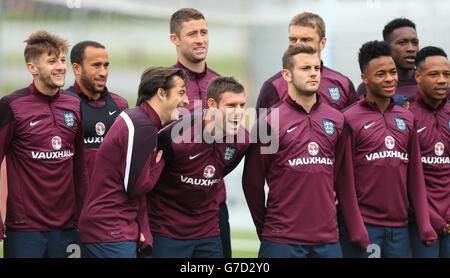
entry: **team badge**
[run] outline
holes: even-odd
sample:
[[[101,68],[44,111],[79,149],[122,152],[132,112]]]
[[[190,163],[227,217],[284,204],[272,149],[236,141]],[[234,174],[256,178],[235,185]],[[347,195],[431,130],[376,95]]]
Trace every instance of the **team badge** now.
[[[385,144],[387,148],[391,150],[392,149],[395,147],[395,140],[392,136],[388,136],[386,137],[385,138]]]
[[[318,154],[319,150],[319,146],[318,144],[314,142],[310,142],[308,145],[308,152],[312,155],[314,156]]]
[[[442,156],[444,152],[444,144],[441,142],[437,142],[439,143],[436,143],[434,148],[435,152],[436,155],[438,156]]]
[[[399,117],[394,117],[395,123],[397,127],[401,132],[405,132],[406,130],[406,123],[404,119]]]
[[[97,135],[102,136],[105,134],[105,125],[101,122],[97,122],[95,126]]]
[[[341,95],[339,87],[327,87],[330,98],[336,102],[339,102],[341,98]]]
[[[72,128],[74,125],[75,121],[75,117],[73,112],[62,112],[63,118],[66,126],[70,128]]]
[[[54,150],[60,150],[62,146],[62,141],[60,137],[59,136],[55,136],[51,139],[51,143]]]
[[[335,125],[332,121],[328,120],[322,120],[322,124],[324,132],[328,135],[330,136],[334,135],[335,131]]]
[[[227,162],[229,162],[233,160],[237,152],[237,148],[233,147],[227,145],[225,148],[224,155],[224,160]]]
[[[214,175],[216,170],[214,166],[213,165],[210,165],[206,166],[203,172],[203,176],[206,178],[212,178]]]

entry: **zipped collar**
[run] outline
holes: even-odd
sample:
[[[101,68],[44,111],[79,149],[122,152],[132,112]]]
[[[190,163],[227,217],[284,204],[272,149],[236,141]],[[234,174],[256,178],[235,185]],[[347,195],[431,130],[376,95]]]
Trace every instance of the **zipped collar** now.
[[[175,67],[180,68],[186,71],[191,79],[199,79],[203,77],[207,74],[208,68],[205,62],[205,68],[203,72],[199,73],[193,71],[184,66],[180,61],[177,61]]]
[[[48,101],[52,101],[58,99],[60,94],[60,89],[58,89],[57,93],[51,96],[49,95],[44,94],[38,90],[33,81],[29,86],[28,89],[30,93],[43,99]]]
[[[369,101],[366,99],[366,95],[364,95],[364,97],[359,100],[359,105],[367,107],[372,109],[376,109],[377,111],[381,112],[378,107],[375,101]],[[391,100],[390,103],[384,112],[389,111],[387,110],[392,110],[392,109],[396,104],[393,98],[391,96]]]
[[[436,111],[440,110],[444,107],[447,102],[447,101],[446,97],[443,101],[436,109],[431,106],[425,102],[421,95],[419,91],[417,91],[415,95],[415,101],[417,102],[423,107],[430,111]]]
[[[318,109],[319,105],[322,104],[321,96],[317,93],[316,94],[316,102],[312,107],[310,113],[307,113],[303,107],[292,99],[290,95],[288,94],[285,102],[297,110],[304,112],[305,114],[309,114],[313,111],[317,109]]]
[[[98,101],[98,100],[103,98],[106,97],[107,94],[109,94],[109,90],[108,92],[106,85],[102,93],[100,98],[96,100],[84,93],[78,83],[75,81],[73,86],[75,90],[76,90],[79,96],[84,98],[88,100],[89,101]]]
[[[139,105],[149,116],[155,127],[159,130],[162,128],[162,124],[160,118],[154,109],[145,101]]]

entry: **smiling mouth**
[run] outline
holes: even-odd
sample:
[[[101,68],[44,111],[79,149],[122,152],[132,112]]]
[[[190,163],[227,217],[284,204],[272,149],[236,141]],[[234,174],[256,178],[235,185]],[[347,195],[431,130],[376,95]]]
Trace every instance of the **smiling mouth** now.
[[[415,62],[415,58],[417,57],[414,56],[407,56],[403,59],[407,62],[410,63],[414,63]]]

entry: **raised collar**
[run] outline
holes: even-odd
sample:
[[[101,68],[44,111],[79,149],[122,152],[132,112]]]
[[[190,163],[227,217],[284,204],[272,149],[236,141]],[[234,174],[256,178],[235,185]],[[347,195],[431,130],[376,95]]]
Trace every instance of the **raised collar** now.
[[[146,111],[157,130],[159,130],[162,128],[162,124],[160,118],[154,109],[145,101],[139,105],[139,106]]]
[[[58,98],[59,98],[60,93],[60,89],[58,89],[57,93],[51,96],[49,95],[44,94],[38,90],[33,81],[29,86],[28,89],[30,92],[30,93],[39,97],[47,100],[52,101]]]
[[[94,99],[83,92],[81,88],[77,82],[75,81],[73,86],[74,88],[77,92],[80,97],[84,97],[85,98],[89,101],[95,101],[95,99]],[[101,97],[98,99],[102,99],[103,98],[109,93],[106,86],[105,87],[105,88],[101,94]]]
[[[203,72],[199,73],[193,71],[186,67],[179,61],[178,60],[175,66],[175,67],[180,68],[184,70],[188,73],[189,77],[195,79],[199,79],[203,77],[207,74],[208,68],[205,62],[205,68]]]

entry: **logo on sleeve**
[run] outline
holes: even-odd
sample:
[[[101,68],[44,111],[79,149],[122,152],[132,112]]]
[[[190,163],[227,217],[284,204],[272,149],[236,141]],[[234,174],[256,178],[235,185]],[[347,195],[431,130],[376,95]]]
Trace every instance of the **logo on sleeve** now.
[[[401,132],[405,132],[406,130],[406,123],[404,119],[399,117],[394,117],[394,120],[397,127]]]
[[[96,130],[96,134],[100,136],[103,136],[105,134],[105,130],[106,130],[105,126],[102,122],[98,122],[98,124],[97,122],[95,126]]]
[[[339,87],[327,87],[330,98],[336,102],[339,102],[341,98],[341,95]]]
[[[332,121],[328,120],[322,120],[322,126],[325,133],[330,136],[334,135],[335,131],[335,125]]]
[[[389,136],[385,137],[385,144],[388,149],[392,150],[395,146],[395,140],[392,136]]]
[[[318,154],[319,150],[319,146],[318,144],[314,142],[310,142],[308,145],[308,150],[309,154],[313,155],[314,156]]]
[[[75,117],[73,112],[62,112],[63,118],[66,126],[70,128],[73,128],[75,121]]]
[[[62,141],[60,137],[59,136],[55,136],[51,139],[51,143],[54,150],[60,150],[62,146]]]
[[[224,155],[224,160],[227,162],[229,162],[233,160],[237,152],[237,148],[230,146],[227,145],[225,148]]]
[[[444,152],[444,144],[441,142],[439,142],[435,144],[434,150],[436,155],[438,156],[442,156]]]
[[[212,178],[214,175],[216,170],[214,166],[213,165],[210,165],[206,166],[203,172],[203,176],[206,178]]]

